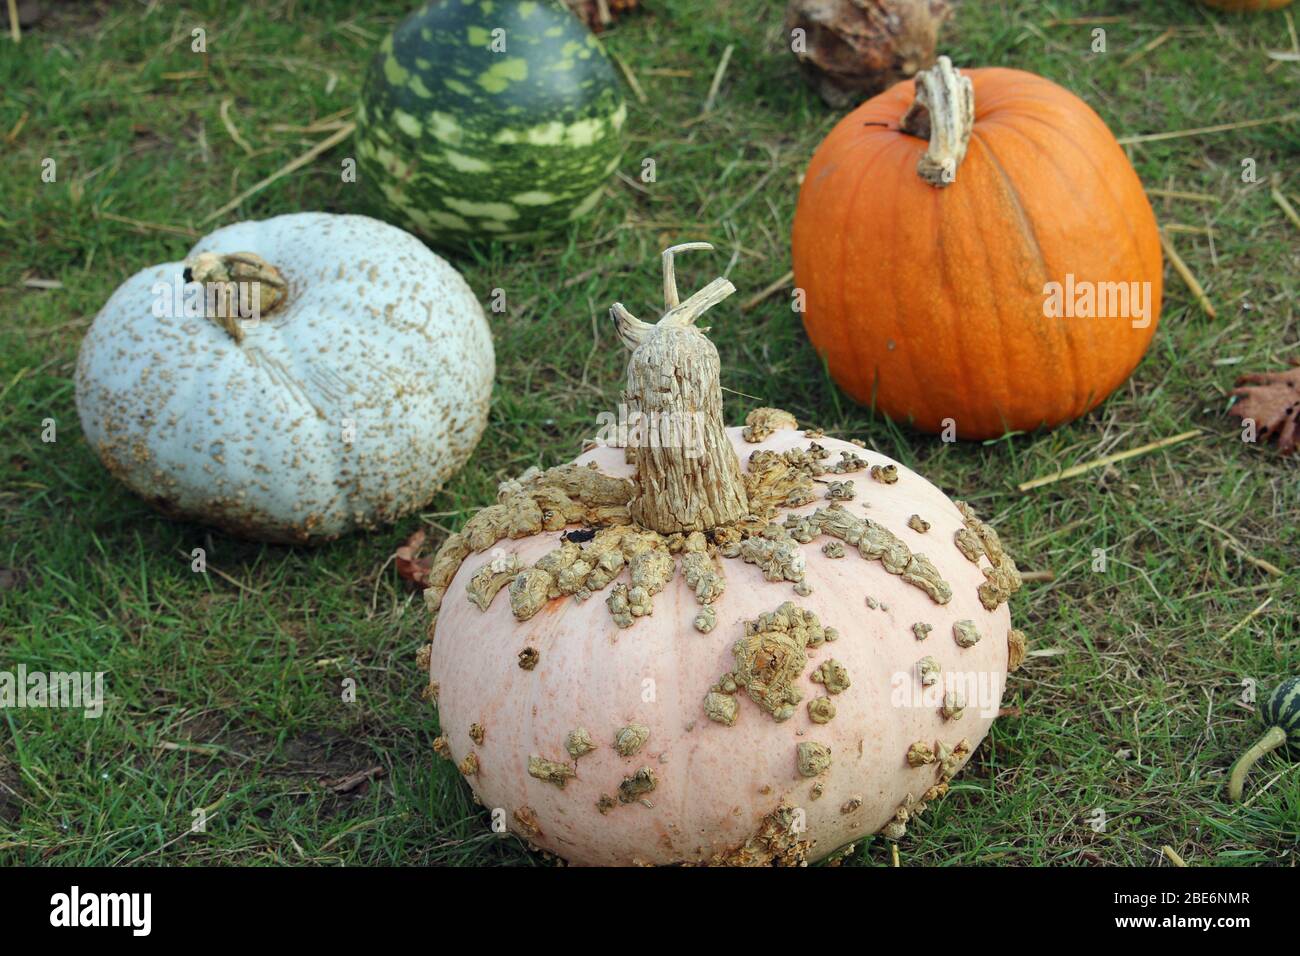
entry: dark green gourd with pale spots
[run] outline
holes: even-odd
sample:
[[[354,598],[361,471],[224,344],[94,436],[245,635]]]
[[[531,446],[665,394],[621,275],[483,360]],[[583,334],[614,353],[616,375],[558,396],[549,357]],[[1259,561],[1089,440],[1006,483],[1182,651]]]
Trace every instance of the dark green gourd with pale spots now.
[[[619,160],[626,109],[612,66],[596,38],[557,0],[439,0],[414,12],[383,42],[366,77],[357,116],[357,147],[360,177],[389,220],[440,244],[457,244],[470,239],[515,239],[560,229],[593,209]]]
[[[1291,677],[1279,684],[1265,699],[1259,711],[1261,721],[1267,729],[1263,737],[1252,746],[1235,764],[1230,775],[1229,794],[1233,801],[1240,801],[1245,777],[1252,765],[1266,753],[1285,745],[1300,754],[1300,677]]]

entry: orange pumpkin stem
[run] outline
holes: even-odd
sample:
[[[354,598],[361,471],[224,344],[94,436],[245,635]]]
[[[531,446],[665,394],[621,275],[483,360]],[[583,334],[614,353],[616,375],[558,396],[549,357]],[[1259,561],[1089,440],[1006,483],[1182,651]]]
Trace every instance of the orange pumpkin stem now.
[[[205,315],[223,327],[238,345],[244,338],[243,320],[260,318],[282,305],[289,286],[277,268],[252,252],[219,254],[204,252],[186,261],[184,277],[186,282],[197,282],[205,286]]]
[[[929,147],[918,162],[917,173],[924,181],[937,188],[944,188],[956,180],[957,170],[966,154],[975,119],[974,93],[971,80],[954,67],[948,57],[940,56],[935,66],[916,75],[916,97],[900,122],[901,129],[910,135],[929,140]]]
[[[632,353],[628,364],[625,400],[638,421],[637,438],[631,442],[632,459],[636,467],[636,491],[628,506],[635,523],[662,534],[702,532],[742,519],[750,510],[737,456],[727,436],[723,420],[719,357],[715,347],[694,323],[701,314],[736,291],[726,278],[717,278],[682,302],[676,286],[674,255],[683,250],[712,249],[708,242],[674,245],[663,253],[665,313],[657,323],[642,322],[617,301],[610,309],[621,339]]]

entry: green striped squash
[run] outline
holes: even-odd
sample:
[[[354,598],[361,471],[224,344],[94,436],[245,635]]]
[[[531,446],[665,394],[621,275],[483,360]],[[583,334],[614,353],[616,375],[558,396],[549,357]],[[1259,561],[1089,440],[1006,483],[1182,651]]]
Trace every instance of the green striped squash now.
[[[620,159],[626,108],[615,74],[598,40],[557,0],[435,0],[408,16],[382,43],[364,82],[357,115],[357,156],[360,175],[386,218],[439,244],[458,244],[468,239],[516,239],[560,229],[592,210]]]
[[[1285,733],[1287,745],[1294,750],[1300,750],[1300,677],[1293,677],[1284,681],[1269,694],[1260,710],[1261,719],[1266,727],[1278,727]]]
[[[1246,774],[1254,763],[1265,754],[1284,745],[1300,753],[1300,677],[1292,677],[1285,680],[1271,691],[1259,709],[1259,716],[1266,728],[1264,736],[1239,758],[1232,770],[1229,782],[1229,795],[1234,802],[1240,801]]]

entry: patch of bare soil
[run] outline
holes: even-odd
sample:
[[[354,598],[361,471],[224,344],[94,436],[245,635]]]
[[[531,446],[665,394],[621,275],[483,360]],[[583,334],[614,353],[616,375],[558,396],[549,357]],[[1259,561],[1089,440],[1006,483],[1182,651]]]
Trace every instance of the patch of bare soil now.
[[[297,777],[312,781],[343,802],[364,795],[372,785],[386,776],[387,768],[377,760],[373,750],[355,737],[335,730],[311,731],[285,739],[277,745],[273,739],[240,729],[216,714],[204,713],[184,721],[173,730],[166,749],[183,751],[194,757],[206,757],[217,764],[268,777]]]
[[[19,768],[2,755],[0,755],[0,823],[11,826],[17,826],[21,818],[24,799],[22,798],[23,790]]]

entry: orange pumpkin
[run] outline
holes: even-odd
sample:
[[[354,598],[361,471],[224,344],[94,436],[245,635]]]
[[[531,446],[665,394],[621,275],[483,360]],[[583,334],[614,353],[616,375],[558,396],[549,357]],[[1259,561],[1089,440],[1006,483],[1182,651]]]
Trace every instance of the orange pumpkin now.
[[[866,102],[843,119],[819,146],[804,177],[792,230],[795,285],[802,291],[805,328],[837,383],[855,399],[923,430],[977,439],[1062,424],[1094,408],[1128,377],[1144,354],[1157,326],[1162,292],[1162,258],[1156,221],[1140,181],[1106,124],[1078,97],[1040,76],[1006,68],[957,70],[942,56],[936,66]]]

